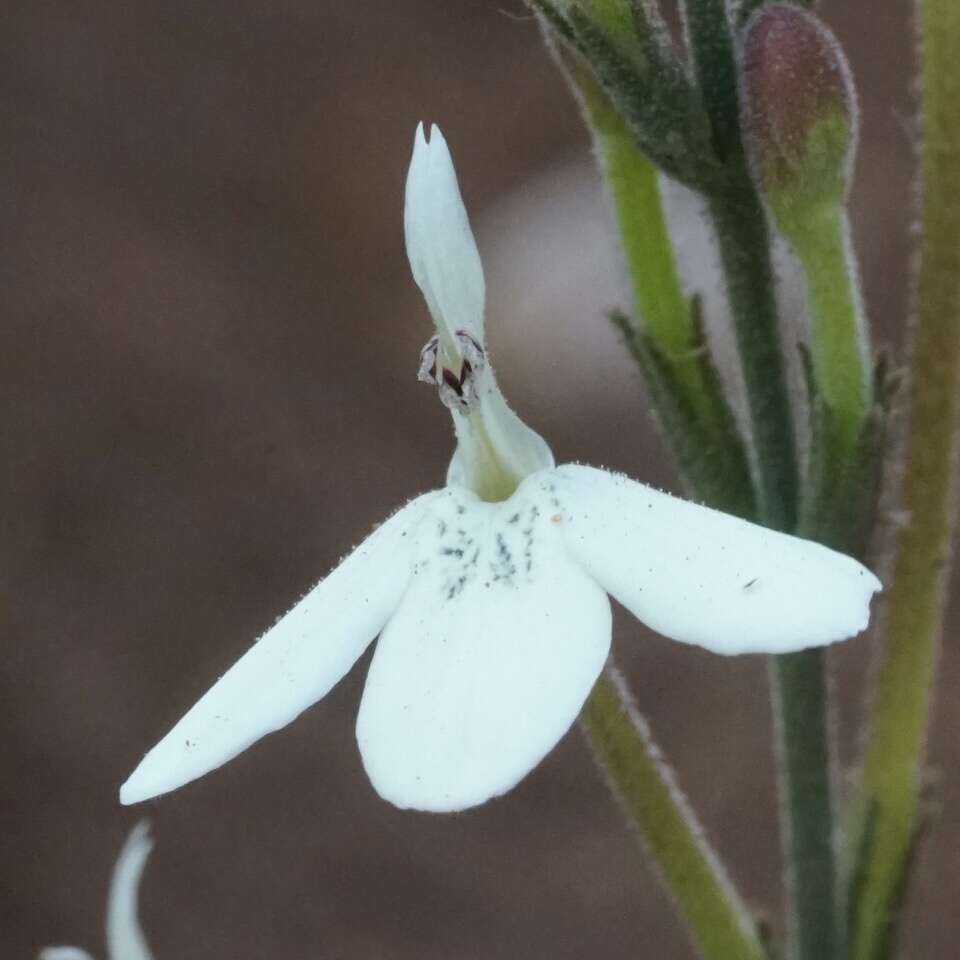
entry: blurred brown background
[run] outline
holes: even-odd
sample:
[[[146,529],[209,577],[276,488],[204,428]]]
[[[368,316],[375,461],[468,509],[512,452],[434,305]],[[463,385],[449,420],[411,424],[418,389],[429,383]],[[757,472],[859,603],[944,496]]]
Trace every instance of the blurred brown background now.
[[[615,250],[578,115],[519,0],[421,0],[402,2],[14,0],[0,6],[0,274],[2,278],[3,656],[0,854],[0,946],[4,957],[30,957],[47,942],[81,943],[100,955],[108,871],[129,827],[145,811],[119,809],[115,791],[135,763],[248,643],[396,504],[441,482],[452,445],[446,414],[413,376],[429,320],[408,274],[401,236],[402,188],[416,121],[438,120],[452,146],[487,266],[491,335],[507,397],[551,442],[558,457],[611,465],[657,483],[673,478],[646,416],[636,377],[601,314],[624,297]],[[158,843],[142,889],[142,919],[158,960],[344,958],[692,958],[692,951],[654,876],[624,828],[575,731],[517,791],[476,811],[446,818],[398,812],[379,800],[365,780],[352,736],[366,659],[323,703],[222,770],[149,807]],[[779,868],[763,661],[724,661],[653,637],[621,617],[614,648],[679,776],[751,903],[777,915]],[[831,1],[823,6],[849,48],[861,85],[865,127],[854,201],[867,300],[883,342],[898,342],[903,325],[910,189],[910,4]],[[957,657],[948,639],[933,748],[945,810],[924,852],[907,955],[932,960],[956,957],[960,778],[956,777]],[[844,649],[843,715],[854,730],[870,644],[863,638]]]

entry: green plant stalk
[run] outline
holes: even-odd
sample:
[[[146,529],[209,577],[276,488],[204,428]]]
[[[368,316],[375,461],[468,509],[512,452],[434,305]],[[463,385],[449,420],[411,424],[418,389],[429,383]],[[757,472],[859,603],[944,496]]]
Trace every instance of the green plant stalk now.
[[[705,960],[764,960],[766,954],[750,916],[724,872],[673,777],[652,740],[647,726],[633,706],[630,694],[618,673],[611,667],[600,678],[581,715],[581,725],[614,794],[619,798],[663,875],[664,881],[678,902],[689,925],[690,933]]]
[[[798,482],[793,426],[780,343],[770,255],[770,236],[761,203],[749,181],[744,180],[738,190],[708,198],[708,208],[716,232],[747,394],[756,460],[758,508],[760,521],[775,529],[791,531],[796,523]]]
[[[862,489],[849,489],[841,482],[858,458],[871,397],[869,352],[855,265],[842,198],[797,215],[782,226],[803,268],[813,326],[812,349],[814,403],[825,403],[830,412],[830,430],[813,436],[813,443],[822,447],[813,454],[824,460],[829,482],[805,493],[814,497],[863,496]],[[815,649],[778,658],[775,665],[780,696],[793,691],[779,706],[778,721],[786,729],[807,724],[816,729],[803,739],[782,737],[784,775],[792,780],[785,791],[795,804],[788,845],[796,878],[810,876],[811,883],[797,883],[794,893],[796,916],[803,919],[795,932],[798,954],[802,957],[842,957],[846,934],[832,837],[823,827],[834,822],[832,770],[834,766],[829,726],[830,706],[825,680],[825,653]],[[838,512],[824,511],[816,502],[802,515],[798,532],[842,551],[853,549],[838,521],[853,512],[856,504],[847,504]],[[826,526],[817,522],[824,516],[830,518]],[[812,881],[820,875],[820,888]],[[831,864],[829,875],[823,865]]]
[[[711,126],[713,149],[726,168],[725,184],[708,196],[708,210],[716,231],[747,393],[755,449],[760,520],[781,531],[794,529],[798,486],[793,424],[781,350],[770,253],[770,240],[765,213],[750,176],[740,135],[737,72],[725,0],[687,0],[685,6],[688,41],[693,54],[696,77]]]
[[[857,912],[853,956],[859,960],[877,960],[896,904],[896,887],[917,826],[919,793],[932,681],[948,585],[951,538],[955,529],[956,459],[960,409],[960,55],[960,7],[955,0],[924,0],[919,4],[924,122],[922,229],[921,255],[909,385],[910,433],[902,489],[902,506],[907,520],[898,533],[895,568],[886,599],[886,645],[879,671],[863,773],[861,809],[871,809],[876,825],[864,869]]]
[[[690,310],[682,289],[663,209],[656,168],[638,149],[630,132],[619,116],[596,97],[585,93],[584,99],[595,141],[595,150],[609,188],[621,238],[633,295],[645,330],[663,351],[675,358],[690,352],[695,339]],[[700,386],[696,362],[691,358],[683,367],[682,375],[695,392]]]
[[[749,404],[757,460],[759,520],[777,529],[794,530],[797,521],[798,479],[794,431],[781,350],[766,216],[750,176],[740,132],[737,72],[726,0],[685,0],[688,41],[692,51],[699,87],[712,125],[714,149],[727,167],[728,184],[708,198],[726,279]],[[788,874],[788,898],[792,955],[799,960],[831,960],[838,955],[839,943],[830,743],[828,733],[828,695],[823,651],[811,650],[776,659],[771,670],[772,701],[776,717],[784,848]]]
[[[771,687],[778,742],[784,854],[787,865],[788,894],[792,955],[801,960],[832,960],[839,956],[840,935],[838,930],[837,883],[832,825],[834,821],[832,755],[828,721],[830,714],[824,651],[813,649],[771,658]]]
[[[813,322],[812,355],[816,388],[830,408],[836,427],[837,454],[846,460],[853,456],[871,403],[871,376],[868,345],[862,305],[844,205],[839,200],[835,203],[824,203],[794,220],[789,229],[788,238],[804,270]]]

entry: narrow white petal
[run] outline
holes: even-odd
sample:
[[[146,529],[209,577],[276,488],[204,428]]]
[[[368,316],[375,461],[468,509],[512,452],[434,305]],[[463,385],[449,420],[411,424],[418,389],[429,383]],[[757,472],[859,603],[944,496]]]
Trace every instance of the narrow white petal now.
[[[357,736],[365,768],[379,794],[399,807],[435,811],[463,810],[507,791],[526,775],[561,738],[577,716],[607,656],[610,640],[610,607],[604,592],[567,557],[544,503],[519,493],[500,504],[486,504],[455,488],[434,503],[420,530],[414,580],[378,643],[358,716]]]
[[[38,954],[37,960],[93,960],[90,954],[79,948],[71,946],[52,946],[42,949]]]
[[[485,288],[481,261],[460,192],[450,152],[439,128],[433,125],[428,142],[421,123],[416,131],[414,148],[406,185],[405,216],[406,247],[413,275],[425,298],[439,333],[448,347],[452,346],[457,331],[466,330],[482,343]]]
[[[413,530],[425,506],[435,494],[426,494],[395,513],[248,650],[176,725],[168,735],[150,751],[120,790],[121,803],[134,803],[168,792],[224,764],[263,736],[285,726],[324,695],[347,672],[395,609],[410,578]]]
[[[146,943],[138,919],[138,890],[145,865],[153,846],[148,823],[142,820],[134,827],[119,856],[112,875],[107,912],[107,935],[108,955],[111,960],[152,960],[152,955]]]
[[[552,472],[556,494],[564,508],[564,536],[570,552],[612,595],[642,621],[663,635],[723,654],[754,652],[782,653],[830,643],[857,634],[868,626],[870,597],[882,587],[875,576],[855,560],[807,540],[781,534],[707,508],[659,492],[620,475],[579,465],[564,465]]]

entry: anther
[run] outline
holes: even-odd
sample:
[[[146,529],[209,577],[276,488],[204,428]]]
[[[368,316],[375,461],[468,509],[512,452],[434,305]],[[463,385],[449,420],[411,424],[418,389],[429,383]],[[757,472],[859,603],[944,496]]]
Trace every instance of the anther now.
[[[438,385],[438,366],[439,338],[435,335],[428,342],[421,351],[417,379],[432,385]]]
[[[478,398],[476,379],[485,366],[485,353],[479,341],[468,332],[462,330],[454,333],[460,355],[460,369],[456,371],[442,365],[439,339],[436,335],[430,339],[421,352],[418,374],[418,380],[437,386],[441,402],[452,410],[467,412]]]

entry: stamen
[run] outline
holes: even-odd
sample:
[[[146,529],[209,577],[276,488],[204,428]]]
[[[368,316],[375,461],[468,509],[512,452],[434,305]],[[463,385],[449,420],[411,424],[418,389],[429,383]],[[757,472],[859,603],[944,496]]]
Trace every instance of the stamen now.
[[[467,412],[478,398],[476,379],[485,366],[485,353],[479,341],[468,332],[462,330],[456,332],[455,337],[460,353],[461,362],[459,372],[441,365],[439,339],[435,334],[421,351],[418,380],[437,386],[441,402],[451,410]]]
[[[434,335],[423,348],[420,355],[420,362],[417,375],[418,381],[425,382],[432,385],[438,385],[437,368],[438,364],[439,342],[438,336]]]

